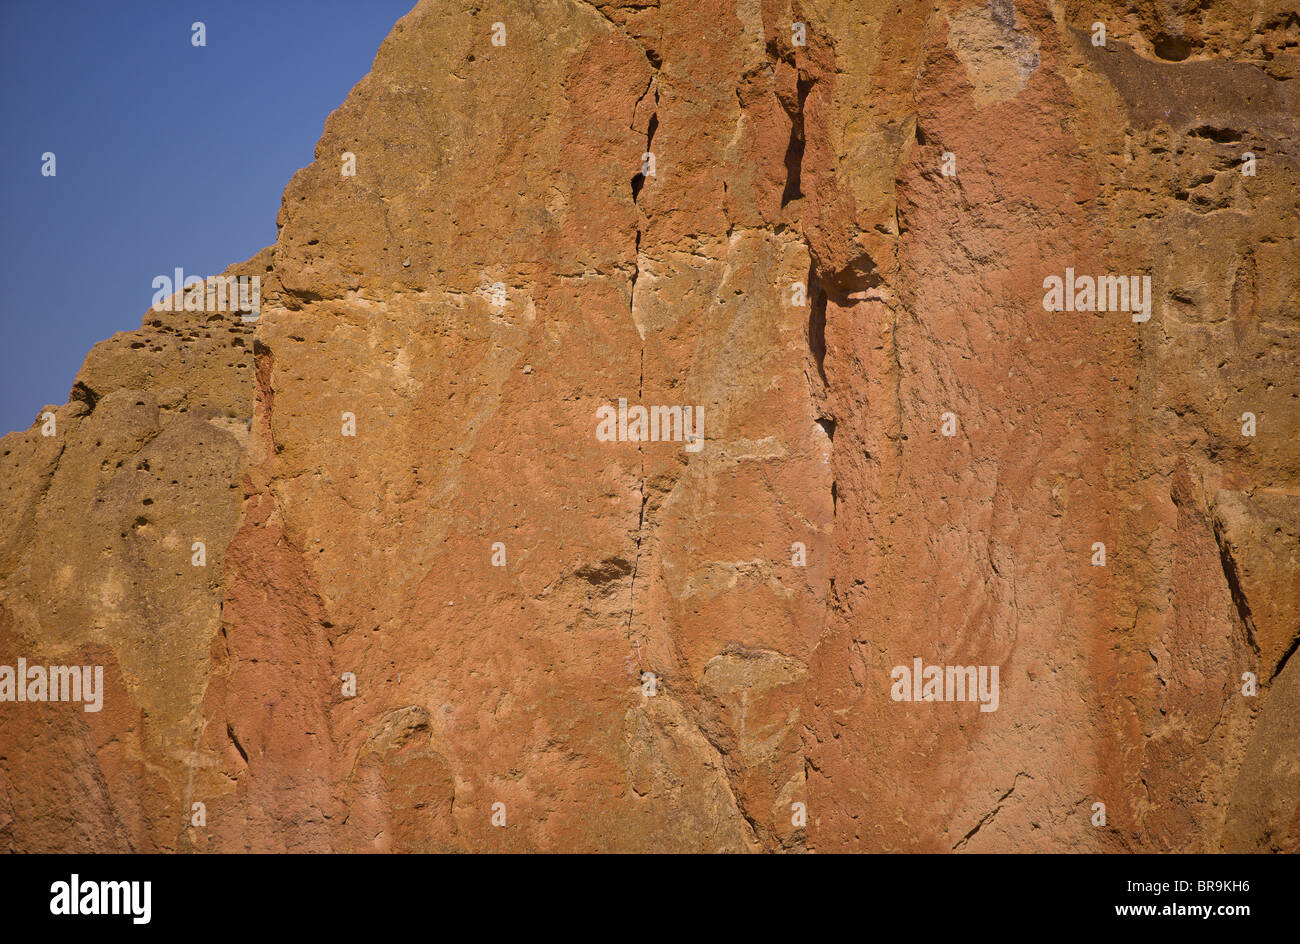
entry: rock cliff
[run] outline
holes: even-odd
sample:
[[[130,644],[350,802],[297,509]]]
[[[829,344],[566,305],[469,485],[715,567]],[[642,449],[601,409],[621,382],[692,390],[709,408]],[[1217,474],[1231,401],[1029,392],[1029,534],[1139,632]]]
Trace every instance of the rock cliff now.
[[[1300,842],[1300,373],[1300,14],[1281,0],[492,0],[422,0],[395,28],[284,194],[276,243],[226,274],[260,278],[261,312],[157,311],[90,351],[69,399],[0,441],[0,664],[103,666],[102,711],[50,700],[0,702],[0,848],[16,851],[1297,851]]]

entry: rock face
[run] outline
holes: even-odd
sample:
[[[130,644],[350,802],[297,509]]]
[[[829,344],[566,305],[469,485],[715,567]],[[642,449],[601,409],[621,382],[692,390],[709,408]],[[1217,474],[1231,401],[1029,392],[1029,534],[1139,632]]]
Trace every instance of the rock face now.
[[[835,0],[422,0],[394,31],[284,194],[277,244],[227,273],[261,278],[262,314],[148,311],[141,328],[95,346],[67,403],[0,444],[0,664],[103,666],[102,711],[56,701],[0,701],[0,847],[16,851],[1297,851],[1300,842],[1300,481],[1300,17],[1279,0],[839,2]],[[1051,278],[1068,272],[1135,296],[1047,311]],[[638,407],[652,408],[655,436],[640,435]]]

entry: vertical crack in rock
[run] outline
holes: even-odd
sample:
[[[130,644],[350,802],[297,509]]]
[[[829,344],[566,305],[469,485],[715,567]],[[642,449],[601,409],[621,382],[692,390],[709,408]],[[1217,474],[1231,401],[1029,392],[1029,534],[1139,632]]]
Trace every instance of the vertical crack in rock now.
[[[635,585],[638,572],[644,535],[645,512],[648,498],[645,488],[645,460],[643,444],[638,443],[638,451],[641,461],[640,504],[636,540],[636,551],[633,564],[629,589],[629,610],[627,624],[627,633],[629,641],[632,639],[635,602]],[[643,394],[644,384],[644,344],[641,353],[641,367],[638,388],[638,403]]]
[[[1212,527],[1219,553],[1222,568],[1236,612],[1244,628],[1248,644],[1257,658],[1261,654],[1257,640],[1254,622],[1248,601],[1241,583],[1238,567],[1232,552],[1231,544],[1220,523],[1217,519]],[[1277,676],[1275,671],[1271,677]]]
[[[827,375],[825,370],[826,342],[827,295],[817,277],[815,264],[810,263],[807,279],[807,293],[810,312],[807,330],[808,344],[821,384],[820,402],[815,404],[817,415],[815,420],[826,434],[832,450],[832,473],[831,493],[833,514],[837,501],[837,490],[834,478],[833,455],[836,421],[832,415],[827,402],[829,392]]]
[[[631,179],[631,186],[634,205],[638,201],[640,193],[645,183],[645,174],[639,170]],[[647,131],[647,137],[645,151],[651,153],[653,138],[658,127],[657,110],[650,115]],[[650,80],[654,91],[656,106],[658,101],[657,78]],[[638,226],[638,241],[641,234],[640,228]]]
[[[636,131],[636,116],[640,108],[641,104],[654,87],[655,82],[657,75],[653,72],[647,81],[646,87],[633,105],[631,120],[627,130],[631,131]],[[634,192],[634,200],[636,194]]]
[[[631,181],[634,207],[637,215],[637,227],[634,240],[634,255],[629,294],[629,312],[641,340],[640,365],[637,402],[641,403],[644,393],[644,365],[645,345],[640,326],[636,318],[636,292],[640,268],[640,250],[645,214],[638,201],[646,178],[642,172],[638,172]],[[635,605],[635,586],[638,573],[644,534],[645,514],[647,502],[644,445],[638,441],[638,451],[641,463],[640,488],[640,503],[636,539],[636,550],[629,587],[629,609],[627,621],[627,637],[632,640]],[[658,106],[659,102],[658,79],[662,60],[646,49],[646,56],[654,71],[646,90],[638,100],[634,113],[647,94],[654,94],[654,106],[647,123],[645,153],[652,153],[653,139],[658,128]]]
[[[783,208],[793,201],[803,197],[801,175],[806,142],[805,137],[804,108],[807,97],[812,87],[814,80],[801,70],[796,85],[796,100],[793,111],[790,115],[791,125],[789,141],[784,160],[787,176],[781,203]]]
[[[809,257],[809,267],[805,287],[809,313],[807,325],[807,344],[820,387],[812,391],[814,420],[827,436],[832,522],[838,514],[839,494],[836,469],[835,446],[836,421],[826,366],[827,346],[828,284],[819,271],[819,262],[813,240],[804,227],[804,209],[796,214],[795,226]],[[806,152],[808,131],[806,119],[807,100],[816,82],[816,77],[797,65],[794,47],[781,48],[777,40],[769,38],[766,49],[771,69],[780,60],[797,69],[794,102],[778,97],[790,120],[789,138],[784,158],[786,178],[780,204],[783,211],[793,202],[803,200],[803,165]],[[824,637],[833,610],[839,607],[834,571],[832,566],[827,572],[827,588],[817,636]],[[804,790],[809,787],[808,768],[813,766],[806,749],[800,750],[804,766]],[[786,848],[807,850],[807,828]],[[741,808],[755,835],[760,835],[756,824]],[[802,18],[802,11],[794,12]]]
[[[810,308],[808,327],[809,346],[823,386],[828,382],[825,369],[827,297],[817,278],[815,266],[810,264],[807,280],[807,291]]]

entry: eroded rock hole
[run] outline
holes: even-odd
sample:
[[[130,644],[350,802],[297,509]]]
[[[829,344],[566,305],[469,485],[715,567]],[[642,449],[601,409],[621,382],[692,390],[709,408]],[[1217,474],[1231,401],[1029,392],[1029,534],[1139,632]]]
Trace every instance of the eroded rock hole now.
[[[1191,43],[1184,38],[1162,33],[1152,40],[1153,50],[1158,57],[1167,61],[1182,61],[1188,58],[1193,48]]]

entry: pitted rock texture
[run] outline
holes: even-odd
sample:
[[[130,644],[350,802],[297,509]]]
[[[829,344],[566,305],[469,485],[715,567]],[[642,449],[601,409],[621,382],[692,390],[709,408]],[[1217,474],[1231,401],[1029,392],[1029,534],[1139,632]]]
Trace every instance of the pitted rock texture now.
[[[37,423],[2,440],[0,663],[104,665],[104,705],[0,702],[0,846],[15,851],[1296,851],[1300,844],[1300,269],[1300,15],[1275,0],[1113,2],[793,0],[423,0],[399,23],[285,192],[276,244],[229,272],[262,278],[262,317],[157,312],[91,351],[50,437]],[[1151,276],[1151,314],[1044,310],[1044,278],[1076,273]],[[999,704],[894,700],[891,669],[926,663],[999,667]],[[703,441],[602,441],[597,415],[619,404],[695,408]]]

